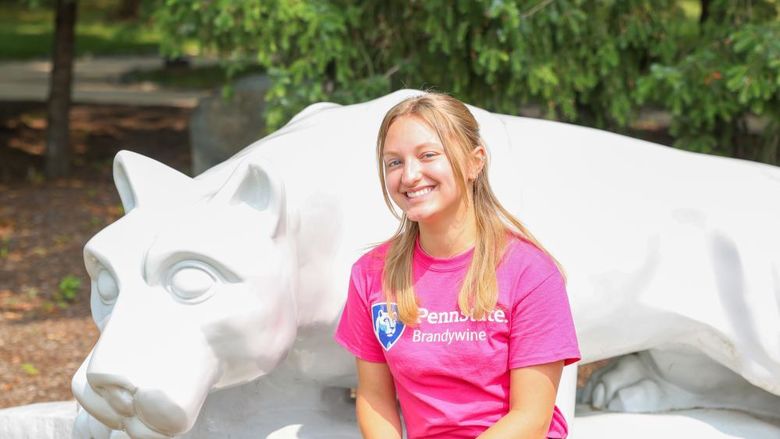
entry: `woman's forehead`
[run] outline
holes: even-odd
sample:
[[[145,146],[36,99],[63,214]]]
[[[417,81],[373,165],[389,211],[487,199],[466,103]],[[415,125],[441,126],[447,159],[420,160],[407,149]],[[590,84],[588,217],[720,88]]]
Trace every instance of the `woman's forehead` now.
[[[435,146],[442,147],[442,143],[435,130],[431,129],[426,122],[415,116],[403,116],[392,123],[385,137],[384,148],[384,152],[393,152],[399,150],[415,149],[427,146]]]

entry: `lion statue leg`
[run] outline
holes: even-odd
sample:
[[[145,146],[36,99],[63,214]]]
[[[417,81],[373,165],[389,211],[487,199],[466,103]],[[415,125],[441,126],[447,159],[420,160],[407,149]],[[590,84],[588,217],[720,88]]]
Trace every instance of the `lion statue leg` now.
[[[606,366],[593,373],[581,394],[582,402],[591,404],[594,408],[625,412],[658,412],[693,408],[734,409],[772,418],[780,418],[777,408],[780,404],[780,397],[753,385],[744,378],[700,352],[680,344],[666,348],[658,348],[619,357]]]

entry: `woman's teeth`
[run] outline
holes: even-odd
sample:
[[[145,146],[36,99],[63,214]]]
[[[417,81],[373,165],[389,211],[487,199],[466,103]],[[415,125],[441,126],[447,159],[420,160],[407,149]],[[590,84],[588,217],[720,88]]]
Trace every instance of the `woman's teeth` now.
[[[412,192],[407,192],[407,196],[410,198],[415,198],[426,194],[432,191],[433,187],[428,187]]]

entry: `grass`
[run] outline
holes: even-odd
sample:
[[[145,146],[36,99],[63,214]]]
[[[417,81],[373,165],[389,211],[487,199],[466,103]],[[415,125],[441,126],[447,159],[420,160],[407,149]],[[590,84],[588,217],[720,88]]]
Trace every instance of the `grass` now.
[[[160,36],[153,27],[142,21],[131,21],[123,22],[110,19],[111,6],[117,2],[105,1],[92,1],[79,3],[76,33],[76,56],[98,55],[157,54]],[[8,60],[15,59],[47,58],[51,55],[53,32],[53,8],[49,6],[28,6],[17,1],[2,1],[0,5],[0,59]]]

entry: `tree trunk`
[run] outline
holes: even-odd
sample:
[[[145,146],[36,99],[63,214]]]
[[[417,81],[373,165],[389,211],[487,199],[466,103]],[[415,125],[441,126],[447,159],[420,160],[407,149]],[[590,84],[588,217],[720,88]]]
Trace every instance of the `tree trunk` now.
[[[710,15],[710,0],[701,0],[700,3],[701,7],[701,11],[699,21],[700,25],[704,23],[709,19]]]
[[[75,26],[77,10],[77,0],[56,0],[55,32],[53,44],[52,65],[48,103],[46,146],[46,177],[54,178],[67,175],[70,170],[69,115],[71,100],[75,35]]]

